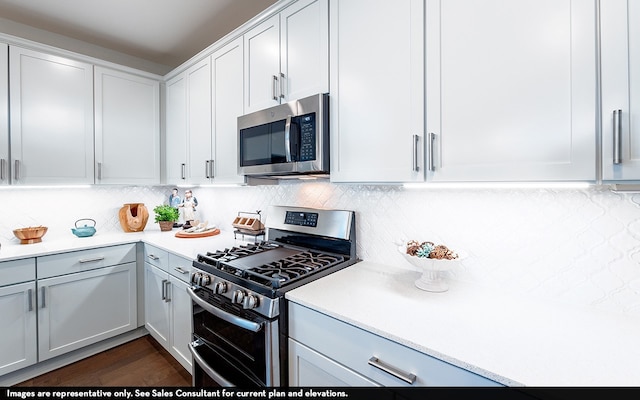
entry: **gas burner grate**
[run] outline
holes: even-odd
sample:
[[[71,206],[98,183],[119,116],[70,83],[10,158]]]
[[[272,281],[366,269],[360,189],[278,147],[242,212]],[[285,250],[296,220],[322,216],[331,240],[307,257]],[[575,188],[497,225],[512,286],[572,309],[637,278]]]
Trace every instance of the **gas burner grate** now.
[[[245,271],[247,279],[275,288],[279,288],[304,277],[319,270],[339,264],[345,260],[342,256],[316,252],[312,251],[304,251],[276,261],[257,267],[252,268]]]
[[[212,252],[207,252],[205,255],[199,254],[197,258],[198,261],[220,268],[221,263],[228,262],[243,257],[280,247],[280,245],[264,241],[259,243],[243,245]]]

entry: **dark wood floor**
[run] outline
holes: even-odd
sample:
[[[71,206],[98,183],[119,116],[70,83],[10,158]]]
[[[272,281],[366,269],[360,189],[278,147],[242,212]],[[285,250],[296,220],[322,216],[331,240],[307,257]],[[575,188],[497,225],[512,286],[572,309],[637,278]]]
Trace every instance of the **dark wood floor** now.
[[[143,387],[166,387],[191,386],[191,375],[163,348],[149,335],[140,338],[64,367],[23,382],[15,386],[26,387],[112,387],[116,386]]]

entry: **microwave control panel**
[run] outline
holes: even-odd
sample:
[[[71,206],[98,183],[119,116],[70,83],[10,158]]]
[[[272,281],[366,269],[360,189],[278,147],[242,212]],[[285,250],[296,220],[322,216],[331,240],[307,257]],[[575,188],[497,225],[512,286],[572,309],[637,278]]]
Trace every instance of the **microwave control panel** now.
[[[299,117],[300,135],[300,161],[312,161],[316,159],[316,139],[315,135],[316,129],[316,116],[314,112],[309,114],[306,114]]]

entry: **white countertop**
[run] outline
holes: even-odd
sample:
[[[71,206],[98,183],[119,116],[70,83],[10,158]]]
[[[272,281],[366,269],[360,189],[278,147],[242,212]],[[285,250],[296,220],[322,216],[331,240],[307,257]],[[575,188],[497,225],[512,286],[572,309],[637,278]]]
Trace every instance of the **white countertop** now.
[[[640,386],[640,319],[622,315],[604,313],[593,310],[543,302],[532,298],[520,298],[457,281],[449,281],[450,289],[442,293],[431,293],[417,289],[413,284],[421,273],[405,269],[366,262],[361,262],[289,292],[285,296],[290,300],[473,372],[509,386]]]
[[[509,386],[640,386],[640,319],[618,314],[608,314],[592,310],[542,302],[534,299],[518,298],[492,290],[452,280],[448,292],[432,293],[419,290],[414,285],[419,272],[368,262],[361,262],[287,293],[286,297],[290,300]],[[219,235],[203,238],[176,238],[172,232],[149,231],[136,233],[98,233],[88,238],[78,238],[72,235],[62,238],[43,238],[42,243],[21,245],[17,242],[3,243],[0,252],[0,261],[4,261],[141,241],[190,259],[200,253],[246,243],[241,237],[236,241],[232,231],[224,231]]]

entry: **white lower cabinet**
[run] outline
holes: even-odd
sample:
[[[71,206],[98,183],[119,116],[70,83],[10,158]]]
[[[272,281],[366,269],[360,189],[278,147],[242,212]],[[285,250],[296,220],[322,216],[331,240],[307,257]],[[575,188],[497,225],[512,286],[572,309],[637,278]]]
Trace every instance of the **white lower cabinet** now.
[[[471,372],[348,324],[295,303],[289,303],[289,381],[291,386],[391,386],[400,387],[423,386],[500,386],[500,384]]]
[[[145,263],[145,325],[150,334],[175,358],[176,358],[187,371],[191,372],[192,358],[188,346],[191,341],[192,322],[191,309],[191,300],[186,290],[190,275],[191,261],[145,244],[145,254],[154,254],[156,262],[168,258],[168,264],[159,262],[153,265],[154,259],[148,259]]]
[[[0,317],[3,321],[0,325],[0,371],[0,376],[37,363],[37,340],[35,298],[35,258],[28,259],[4,262],[0,263]]]
[[[137,298],[135,244],[117,246],[39,257],[37,266],[38,276],[50,274],[52,270],[60,270],[60,275],[37,280],[38,348],[38,360],[43,361],[129,331],[137,328]],[[109,265],[103,267],[105,260]]]

